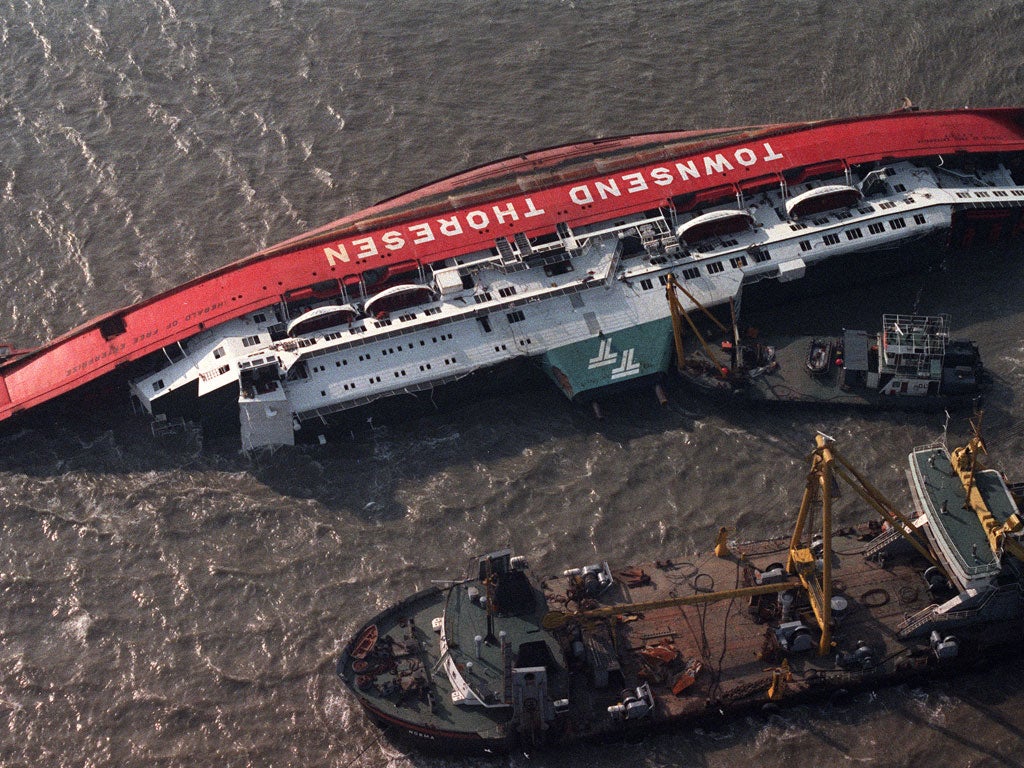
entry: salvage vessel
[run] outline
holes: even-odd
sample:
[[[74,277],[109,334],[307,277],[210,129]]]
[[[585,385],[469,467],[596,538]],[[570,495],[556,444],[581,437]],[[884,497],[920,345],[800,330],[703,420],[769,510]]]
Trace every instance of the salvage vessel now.
[[[729,337],[713,347],[694,325],[692,336],[700,342],[693,352],[686,350],[683,321],[686,312],[673,305],[673,320],[677,354],[677,369],[682,381],[696,391],[726,398],[732,402],[814,405],[933,411],[977,407],[989,378],[982,363],[980,351],[972,341],[951,339],[949,315],[885,314],[879,331],[844,329],[835,335],[762,337],[753,327],[742,337],[737,328],[720,327]]]
[[[885,251],[940,234],[964,242],[1021,233],[1024,204],[1024,108],[899,112],[877,116],[701,131],[677,131],[595,140],[522,154],[437,181],[225,266],[170,291],[99,317],[39,347],[0,359],[0,421],[101,379],[124,389],[138,408],[149,414],[194,416],[205,407],[239,422],[245,450],[292,444],[301,428],[314,435],[332,415],[390,396],[433,388],[503,362],[534,360],[571,400],[586,400],[612,388],[657,379],[669,368],[672,352],[669,310],[658,289],[674,274],[705,307],[737,302],[744,287],[760,281],[792,282],[817,266],[852,254]]]
[[[714,552],[615,566],[603,561],[577,566],[557,575],[536,578],[525,559],[503,549],[483,556],[472,573],[404,598],[356,631],[337,662],[337,674],[371,719],[395,739],[438,750],[490,751],[549,747],[677,727],[707,718],[717,720],[748,709],[807,700],[835,692],[933,674],[952,673],[1001,649],[1018,654],[1024,629],[1022,524],[1015,493],[1000,473],[983,467],[984,445],[979,436],[952,452],[941,442],[913,450],[909,458],[914,513],[903,514],[846,461],[829,438],[818,436],[792,537],[730,546],[728,528],[721,529]],[[879,515],[858,526],[833,530],[832,501],[841,478]],[[811,523],[820,500],[820,531]]]

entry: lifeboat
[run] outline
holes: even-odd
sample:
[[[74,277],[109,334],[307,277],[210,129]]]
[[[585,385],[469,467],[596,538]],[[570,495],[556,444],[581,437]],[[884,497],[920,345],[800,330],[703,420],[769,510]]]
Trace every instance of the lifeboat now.
[[[790,199],[786,204],[786,211],[789,218],[799,218],[838,209],[851,207],[859,202],[862,198],[862,194],[857,188],[847,185],[826,185],[809,190]]]
[[[715,236],[722,236],[752,229],[754,225],[754,217],[746,211],[734,209],[712,211],[698,216],[683,224],[677,228],[676,233],[681,241],[691,244]]]
[[[341,305],[317,307],[306,312],[293,319],[286,327],[286,336],[294,337],[312,333],[316,331],[347,324],[354,320],[358,316],[355,308],[348,304]]]
[[[391,287],[375,295],[365,302],[364,309],[366,314],[370,316],[376,316],[382,313],[386,314],[417,306],[437,300],[437,294],[432,288],[422,285],[406,284]]]

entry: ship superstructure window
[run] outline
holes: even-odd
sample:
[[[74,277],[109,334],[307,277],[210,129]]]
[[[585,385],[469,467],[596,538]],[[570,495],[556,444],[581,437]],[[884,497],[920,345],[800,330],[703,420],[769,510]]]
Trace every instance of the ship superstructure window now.
[[[826,246],[839,244],[840,240],[839,235],[834,233],[828,234],[823,237],[823,242]]]
[[[689,280],[694,279],[700,276],[700,271],[698,267],[691,267],[682,270],[682,275],[685,280]]]
[[[213,355],[215,359],[219,359],[225,355],[224,346],[219,346],[214,350]]]
[[[499,289],[499,296],[503,298],[508,297],[515,295],[517,290],[515,286],[508,286]]]
[[[897,230],[906,226],[905,218],[899,217],[890,220],[889,225],[892,230]]]
[[[860,228],[854,228],[846,231],[846,235],[849,240],[853,240],[861,238],[863,236],[862,232]]]
[[[640,285],[643,290],[650,290],[653,288],[653,284],[652,280],[648,279],[643,279],[640,281]]]
[[[507,314],[507,319],[510,324],[520,322],[525,320],[525,316],[524,312],[520,310],[516,310]]]
[[[906,189],[905,185],[896,183],[898,184],[893,184],[893,187],[894,191],[901,193],[906,191]]]
[[[803,240],[799,242],[799,244],[802,251],[807,251],[812,250],[812,243],[808,240]]]
[[[926,223],[925,215],[921,214],[915,214],[914,219],[914,223],[920,225]]]
[[[492,300],[492,296],[490,292],[482,292],[484,293],[474,295],[474,299],[476,303],[482,303],[487,302]]]
[[[253,316],[253,321],[258,324],[266,323],[266,315],[262,313],[258,313]]]
[[[153,387],[154,391],[158,391],[164,388],[164,382],[161,378],[153,383]]]
[[[730,259],[730,263],[734,269],[744,267],[742,266],[747,266],[747,260],[745,256],[737,256]]]
[[[896,207],[897,203],[893,201],[886,201],[879,204],[879,209],[890,209]]]
[[[258,344],[260,340],[258,335],[242,337],[242,343],[244,347],[254,346]]]
[[[819,218],[813,219],[812,223],[818,226],[822,226],[828,224],[830,220],[828,216],[824,216]]]
[[[709,274],[715,274],[724,271],[724,265],[720,262],[715,262],[707,265],[707,269]]]
[[[880,222],[869,224],[868,229],[869,233],[874,234],[880,234],[884,233],[885,229],[884,223]]]
[[[767,250],[762,248],[758,248],[750,253],[755,263],[762,263],[771,259],[771,253]]]

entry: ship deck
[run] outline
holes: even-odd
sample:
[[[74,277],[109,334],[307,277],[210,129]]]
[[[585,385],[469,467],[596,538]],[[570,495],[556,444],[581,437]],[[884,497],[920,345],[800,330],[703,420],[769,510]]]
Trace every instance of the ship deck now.
[[[611,568],[615,581],[603,594],[581,606],[571,589],[570,576],[548,577],[537,583],[544,595],[530,615],[494,618],[494,636],[503,631],[513,647],[538,639],[554,651],[558,669],[552,671],[551,697],[566,699],[556,742],[615,735],[636,726],[630,721],[615,721],[607,710],[645,682],[649,684],[655,705],[643,728],[732,712],[768,703],[768,690],[785,657],[789,676],[781,700],[794,700],[924,671],[934,662],[927,637],[899,638],[900,625],[933,602],[922,574],[929,564],[917,555],[892,555],[880,563],[862,556],[871,537],[864,528],[833,535],[832,581],[833,595],[832,654],[817,655],[818,632],[806,595],[799,587],[788,592],[796,596],[791,615],[783,616],[778,593],[754,597],[729,597],[702,604],[644,608],[644,604],[750,586],[752,573],[769,571],[787,560],[788,538],[741,545],[726,557],[688,556]],[[503,747],[512,708],[461,704],[444,666],[449,660],[479,693],[493,693],[492,702],[501,701],[503,676],[499,643],[483,643],[478,656],[473,637],[486,634],[486,613],[468,592],[485,588],[476,580],[458,583],[448,590],[427,590],[375,618],[386,651],[377,657],[378,672],[371,685],[354,685],[350,659],[339,662],[339,672],[373,716],[401,726],[400,731],[449,747],[457,743]],[[786,652],[777,642],[784,619],[810,630],[803,652]],[[433,620],[445,613],[445,627],[456,626],[448,654],[442,654]],[[577,611],[624,605],[616,617],[580,618]],[[571,616],[561,628],[546,629],[545,611]],[[572,646],[580,639],[587,645],[586,664]],[[998,631],[991,631],[983,642],[995,642]]]
[[[717,379],[711,380],[704,374],[683,374],[683,380],[692,382],[696,388],[714,394],[738,398],[755,403],[786,403],[822,406],[892,408],[911,410],[932,410],[967,406],[976,395],[948,396],[885,395],[865,387],[844,387],[842,383],[842,368],[836,364],[834,353],[825,372],[814,374],[809,373],[806,363],[811,343],[816,340],[838,342],[841,336],[778,336],[763,341],[774,349],[776,363],[769,370],[752,375],[736,387],[731,387]],[[729,365],[728,356],[716,351],[718,367]]]
[[[684,605],[627,613],[616,622],[624,682],[627,689],[649,681],[656,702],[656,719],[686,718],[766,702],[773,671],[780,659],[765,638],[778,624],[776,595],[769,595],[751,604],[751,598],[734,598],[703,605]],[[867,543],[855,534],[833,537],[833,586],[835,596],[845,599],[848,608],[837,612],[832,640],[837,651],[853,654],[859,647],[868,646],[876,660],[909,658],[912,651],[926,647],[926,642],[899,640],[896,629],[909,616],[932,602],[921,574],[926,562],[900,558],[881,565],[861,556]],[[618,580],[624,602],[643,603],[713,591],[728,590],[744,587],[744,565],[751,564],[760,570],[786,560],[788,539],[746,545],[727,558],[710,556],[673,559],[631,566],[616,573],[634,576],[641,571],[650,582],[630,587]],[[854,686],[864,673],[838,670],[834,655],[819,657],[812,651],[787,656],[792,675],[786,697],[812,693],[815,689]],[[608,696],[594,691],[589,705],[577,712],[577,728],[606,730]],[[671,691],[681,672],[695,661],[701,665],[692,685],[677,695]],[[643,652],[660,646],[678,652],[678,660],[661,665]],[[560,607],[565,579],[547,580],[552,608]],[[813,627],[813,616],[805,603],[792,616]],[[607,692],[617,699],[619,690]],[[759,603],[760,613],[751,612]]]

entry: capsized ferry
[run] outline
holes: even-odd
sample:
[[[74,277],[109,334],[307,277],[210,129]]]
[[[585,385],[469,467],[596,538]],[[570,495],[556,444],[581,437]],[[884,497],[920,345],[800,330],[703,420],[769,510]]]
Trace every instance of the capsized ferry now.
[[[745,710],[827,697],[829,693],[973,667],[987,655],[1020,653],[1024,619],[1024,549],[1018,497],[999,472],[983,467],[980,437],[950,452],[942,442],[916,449],[908,456],[914,512],[905,516],[844,459],[831,440],[819,434],[792,538],[730,546],[728,528],[722,528],[713,553],[614,566],[601,560],[543,578],[532,573],[526,559],[504,549],[482,556],[472,573],[404,598],[356,631],[337,662],[337,674],[371,719],[391,737],[432,750],[490,751],[547,747],[680,727],[705,719],[718,721]],[[881,515],[861,526],[832,531],[832,498],[840,478]],[[820,530],[810,523],[820,500]]]
[[[133,403],[152,415],[195,414],[205,404],[238,414],[243,449],[290,445],[304,424],[312,434],[330,415],[392,395],[432,388],[508,360],[535,359],[570,399],[588,399],[610,388],[657,378],[669,367],[672,351],[670,316],[660,286],[674,274],[705,307],[738,301],[743,287],[762,280],[794,281],[818,264],[843,256],[894,248],[934,234],[951,233],[962,242],[1021,232],[1024,203],[1024,108],[935,111],[906,110],[878,116],[700,131],[677,131],[595,140],[527,153],[461,173],[391,199],[194,279],[175,289],[97,318],[33,350],[9,350],[0,363],[0,420],[7,419],[103,377],[128,389]]]

